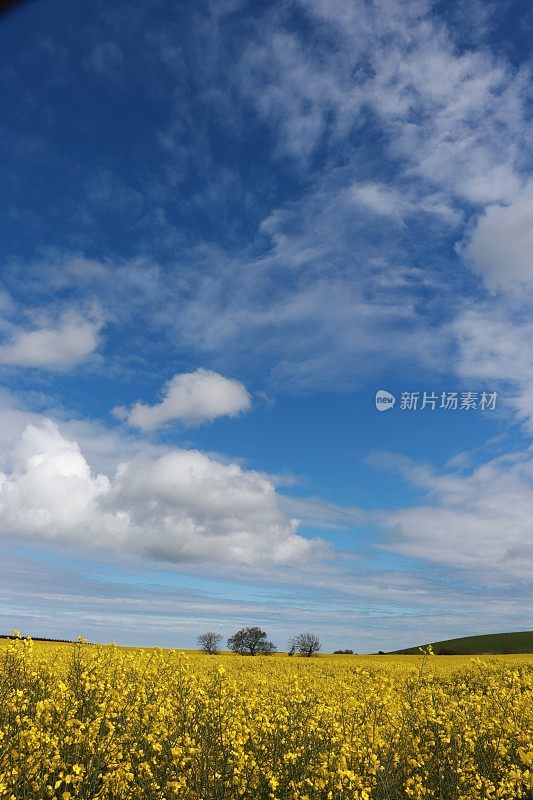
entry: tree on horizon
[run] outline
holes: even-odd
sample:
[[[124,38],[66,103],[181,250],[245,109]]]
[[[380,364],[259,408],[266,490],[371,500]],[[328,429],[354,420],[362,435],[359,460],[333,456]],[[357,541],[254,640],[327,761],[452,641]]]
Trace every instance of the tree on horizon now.
[[[219,633],[211,631],[208,631],[201,634],[196,638],[200,649],[210,655],[217,655],[221,651],[219,646],[223,636]]]
[[[254,626],[241,629],[235,633],[232,637],[228,638],[227,643],[228,648],[234,652],[244,655],[252,655],[261,654],[266,655],[271,654],[277,650],[276,646],[271,642],[267,640],[267,634],[258,627]]]

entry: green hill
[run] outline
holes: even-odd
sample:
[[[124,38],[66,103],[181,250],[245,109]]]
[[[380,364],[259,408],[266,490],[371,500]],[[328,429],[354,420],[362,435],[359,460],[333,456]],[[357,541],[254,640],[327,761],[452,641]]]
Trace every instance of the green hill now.
[[[533,653],[533,631],[513,632],[490,634],[444,640],[430,643],[435,654],[448,655],[453,655],[457,654],[466,655],[493,654],[518,653]],[[395,651],[391,654],[419,654],[419,646]],[[428,643],[420,647],[427,647]]]

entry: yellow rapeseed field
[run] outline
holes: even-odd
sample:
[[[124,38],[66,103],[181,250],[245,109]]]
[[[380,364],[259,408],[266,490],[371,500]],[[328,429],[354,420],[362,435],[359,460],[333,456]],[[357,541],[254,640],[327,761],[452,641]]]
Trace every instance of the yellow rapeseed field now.
[[[323,656],[315,659],[281,656],[218,656],[163,650],[134,650],[114,646],[41,644],[24,639],[4,641],[0,647],[0,800],[99,798],[114,800],[225,800],[230,798],[250,800],[353,800],[415,798],[466,800],[497,798],[512,800],[532,797],[533,659],[527,655],[485,658]]]

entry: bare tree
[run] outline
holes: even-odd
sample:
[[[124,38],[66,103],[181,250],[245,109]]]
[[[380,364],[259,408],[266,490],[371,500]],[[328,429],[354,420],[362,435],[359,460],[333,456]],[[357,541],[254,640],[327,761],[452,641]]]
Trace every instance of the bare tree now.
[[[197,638],[198,645],[203,651],[210,655],[214,655],[220,652],[219,646],[222,639],[222,635],[213,631],[209,631],[199,635]]]
[[[258,627],[248,627],[238,631],[231,637],[227,641],[228,648],[234,652],[251,655],[260,654],[268,655],[273,653],[276,649],[275,645],[266,639],[267,634]]]
[[[291,647],[293,648],[293,652],[298,651],[299,655],[303,656],[310,657],[318,653],[321,648],[321,642],[317,636],[308,632],[304,632],[295,637],[291,642]]]

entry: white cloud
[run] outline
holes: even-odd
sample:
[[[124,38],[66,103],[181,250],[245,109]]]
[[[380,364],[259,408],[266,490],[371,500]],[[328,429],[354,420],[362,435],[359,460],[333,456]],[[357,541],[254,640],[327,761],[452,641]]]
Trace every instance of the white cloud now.
[[[461,50],[454,43],[453,32],[433,10],[431,3],[384,0],[378,4],[344,0],[302,0],[299,4],[310,19],[310,31],[319,27],[324,36],[294,33],[277,14],[262,20],[244,52],[236,74],[236,90],[244,94],[276,134],[278,149],[304,163],[320,149],[344,164],[351,153],[357,161],[357,144],[366,122],[376,127],[376,136],[394,160],[401,176],[419,177],[427,184],[474,203],[507,202],[520,190],[523,180],[520,163],[528,144],[528,104],[530,79],[527,67],[516,71],[504,57],[477,46]],[[367,175],[365,163],[360,171]]]
[[[402,645],[424,638],[420,630],[460,633],[478,629],[490,607],[492,622],[519,619],[523,600],[506,595],[511,581],[523,578],[531,553],[523,537],[530,500],[525,490],[533,477],[527,454],[494,462],[467,485],[451,472],[441,475],[422,466],[396,460],[395,465],[428,493],[428,509],[436,509],[434,529],[429,527],[431,515],[425,505],[377,515],[386,528],[402,522],[402,535],[391,543],[397,551],[437,565],[420,569],[411,563],[409,571],[382,569],[378,562],[367,552],[339,551],[336,564],[320,540],[300,537],[293,515],[330,529],[369,524],[375,515],[277,495],[272,478],[196,451],[143,449],[135,456],[129,443],[116,451],[129,457],[116,471],[97,475],[88,462],[100,456],[101,443],[89,459],[90,430],[80,423],[57,423],[5,405],[0,417],[0,538],[4,575],[0,583],[5,624],[43,635],[88,634],[94,639],[173,644],[190,635],[192,647],[198,627],[220,618],[231,633],[244,619],[265,620],[285,639],[297,620],[313,619],[325,638],[347,635],[346,623],[336,625],[342,614],[357,630],[357,648],[380,649],[384,640]],[[237,599],[221,584],[206,593],[203,588],[187,593],[177,588],[173,570],[167,572],[166,587],[151,577],[154,560],[171,564],[185,574],[239,582],[242,592]],[[32,544],[18,566],[9,561],[10,543],[25,540]],[[495,516],[483,539],[484,517],[477,524],[459,510],[473,508],[476,515]],[[447,524],[460,525],[465,541],[451,531],[456,553],[449,553]],[[496,528],[515,506],[516,512],[497,545]],[[43,574],[39,559],[32,563],[30,554],[44,550],[52,558]],[[454,568],[454,586],[449,586],[441,564]],[[49,572],[59,545],[61,562],[58,574]],[[138,579],[112,582],[123,568]],[[177,608],[183,623],[177,634],[172,624]],[[71,434],[76,426],[83,432],[83,447]],[[69,566],[66,570],[62,548],[69,547]],[[264,602],[265,585],[276,599]],[[116,446],[115,434],[109,434],[108,450]],[[460,511],[447,519],[442,508]],[[494,491],[502,475],[505,479],[499,493]],[[476,534],[478,547],[466,537]],[[400,622],[404,641],[397,639]],[[35,616],[36,602],[44,614]],[[495,594],[489,587],[496,585],[502,589]]]
[[[93,471],[111,475],[115,473],[117,464],[128,461],[140,455],[150,458],[155,458],[168,451],[168,447],[138,439],[124,431],[110,430],[93,419],[65,418],[65,412],[56,408],[41,413],[27,409],[21,398],[1,389],[0,395],[0,470],[8,472],[14,469],[14,456],[19,450],[19,443],[28,424],[40,428],[46,418],[59,419],[61,431],[65,439],[77,441],[80,449]],[[24,398],[29,404],[33,402],[44,408],[49,408],[54,399],[25,392]]]
[[[396,187],[374,182],[356,182],[346,190],[346,199],[379,216],[388,217],[401,222],[407,216],[426,214],[435,215],[451,222],[457,222],[460,218],[459,214],[450,206],[445,197],[438,194],[421,194],[419,189],[415,191],[401,187]]]
[[[482,464],[467,475],[450,472],[440,473],[428,467],[403,458],[381,459],[381,464],[398,470],[409,482],[426,491],[427,499],[424,503],[380,513],[381,522],[390,529],[390,541],[388,548],[408,557],[473,571],[491,582],[513,579],[529,582],[533,574],[533,454],[528,451],[507,454]]]
[[[492,304],[479,305],[475,308],[468,308],[460,312],[453,323],[452,330],[459,345],[459,357],[457,363],[457,371],[461,376],[478,378],[484,381],[497,381],[517,383],[533,378],[533,352],[530,345],[533,335],[533,322],[515,315],[514,320],[504,309]]]
[[[0,526],[3,537],[50,541],[85,548],[93,548],[125,555],[142,555],[173,563],[195,561],[258,565],[286,564],[308,559],[323,548],[319,540],[308,540],[297,534],[298,523],[281,510],[274,485],[266,476],[233,463],[223,463],[198,451],[172,450],[158,456],[140,455],[119,465],[113,477],[93,473],[78,443],[65,437],[53,421],[45,419],[27,424],[21,436],[3,456],[5,471],[0,473]]]
[[[345,387],[360,383],[364,376],[395,364],[399,358],[440,369],[443,364],[442,348],[446,343],[437,327],[431,325],[432,304],[418,301],[438,291],[440,304],[446,297],[445,274],[429,265],[411,264],[403,239],[412,236],[402,217],[421,218],[425,236],[442,234],[442,222],[448,223],[450,214],[438,195],[416,196],[414,189],[402,195],[391,186],[354,182],[350,168],[321,182],[292,205],[278,209],[267,216],[260,227],[263,240],[268,239],[269,247],[254,257],[245,252],[231,255],[210,245],[189,253],[187,263],[178,260],[167,271],[150,261],[140,259],[110,263],[89,262],[79,255],[63,255],[31,269],[42,277],[41,287],[72,291],[73,287],[96,294],[106,319],[127,330],[127,336],[115,336],[111,342],[111,368],[128,369],[133,380],[139,364],[149,371],[153,368],[152,354],[165,359],[171,354],[197,354],[198,360],[218,373],[247,373],[271,391],[281,385],[285,388]],[[164,397],[161,403],[117,410],[144,431],[174,417],[171,398]],[[378,238],[373,234],[374,214],[380,214]],[[398,218],[399,226],[390,226],[389,217]],[[147,346],[146,330],[154,334]],[[179,287],[185,280],[187,292]]]
[[[92,518],[94,503],[98,497],[108,492],[110,487],[108,479],[101,474],[93,478],[91,471],[76,442],[66,440],[52,422],[46,421],[41,425],[28,424],[12,455],[14,462],[14,471],[9,474],[2,473],[0,477],[0,516],[4,533],[48,539],[63,539],[69,535],[83,537]]]
[[[257,20],[238,64],[224,64],[236,90],[269,128],[275,147],[274,157],[291,155],[311,190],[267,214],[259,228],[272,246],[255,259],[235,258],[204,248],[205,260],[187,286],[195,285],[174,323],[179,341],[209,353],[218,369],[244,365],[250,340],[268,368],[262,372],[286,387],[343,386],[376,368],[387,369],[398,359],[432,363],[450,369],[450,349],[441,322],[455,312],[455,296],[470,288],[447,252],[449,228],[471,213],[471,205],[511,202],[524,185],[528,143],[528,68],[516,70],[504,56],[476,43],[469,49],[456,44],[454,32],[430,2],[383,2],[378,4],[346,0],[303,0],[296,4],[309,21],[305,37],[276,9]]]
[[[418,366],[428,365],[437,370],[443,368],[442,351],[446,344],[439,329],[424,330],[424,324],[414,305],[414,294],[425,279],[416,269],[402,269],[380,264],[375,266],[373,278],[356,281],[331,274],[329,278],[302,279],[299,285],[282,293],[274,285],[272,294],[256,306],[252,297],[235,295],[231,304],[221,311],[212,285],[205,295],[200,289],[193,303],[185,307],[179,322],[183,341],[207,352],[238,359],[241,366],[250,360],[249,342],[254,341],[252,369],[260,356],[269,369],[262,369],[261,377],[272,385],[294,390],[333,386],[340,388],[353,387],[375,371],[392,367],[400,357]],[[372,288],[375,296],[368,297]]]
[[[486,303],[459,312],[451,327],[458,348],[456,370],[460,376],[480,380],[488,388],[495,390],[500,386],[500,403],[518,412],[518,416],[525,420],[529,429],[533,431],[533,352],[530,344],[533,339],[533,325],[529,316],[500,304]]]
[[[146,326],[161,333],[161,349],[201,353],[203,362],[220,372],[261,368],[262,379],[298,388],[345,387],[377,368],[386,369],[399,360],[450,368],[442,319],[455,311],[455,297],[465,289],[462,276],[445,253],[449,243],[445,225],[460,221],[471,203],[512,203],[521,190],[528,149],[526,115],[527,71],[513,69],[503,54],[484,47],[458,48],[452,31],[428,2],[388,2],[374,4],[349,0],[301,0],[301,10],[310,17],[309,36],[301,37],[276,9],[257,20],[238,64],[227,63],[229,50],[218,39],[207,64],[202,64],[202,80],[218,79],[222,59],[236,90],[254,105],[261,119],[271,126],[278,153],[295,155],[309,191],[270,212],[266,198],[252,208],[266,211],[259,239],[235,253],[205,242],[165,269],[145,260],[91,266],[58,264],[54,270],[56,287],[86,272],[106,309],[106,318],[130,326],[139,358],[151,359],[142,346]],[[169,397],[155,407],[140,403],[128,413],[147,430],[171,409]],[[213,166],[207,138],[181,153],[185,163],[192,155]],[[107,176],[96,192],[102,202],[127,200],[126,193],[109,191]],[[219,205],[227,190],[216,184],[205,208]],[[191,132],[178,114],[173,125],[188,145]],[[113,354],[123,366],[131,355],[116,339]],[[217,84],[212,112],[224,114],[218,102],[224,93]],[[515,270],[523,276],[526,267],[522,250]],[[177,233],[166,219],[166,236]],[[242,120],[237,114],[232,123],[237,131]],[[225,37],[223,25],[213,35]]]
[[[510,200],[520,188],[519,153],[525,130],[525,84],[523,75],[516,76],[506,64],[481,51],[457,55],[451,42],[442,30],[421,19],[412,31],[403,31],[405,38],[399,37],[384,59],[382,50],[378,50],[373,60],[376,75],[367,85],[368,99],[390,131],[389,153],[406,160],[411,173],[417,174],[431,185],[436,185],[472,203]]]
[[[70,563],[67,570],[63,559],[41,558],[39,551],[23,555],[3,554],[0,560],[0,627],[7,631],[14,627],[27,634],[73,638],[82,633],[91,640],[142,646],[195,647],[198,632],[214,626],[228,637],[246,621],[263,626],[278,645],[283,648],[294,631],[312,626],[322,640],[326,650],[350,646],[361,652],[413,645],[439,637],[450,638],[455,635],[527,627],[529,622],[523,592],[507,597],[488,588],[467,591],[456,579],[451,586],[438,581],[438,571],[424,578],[420,573],[393,571],[342,575],[342,580],[320,566],[314,574],[291,569],[277,571],[267,598],[252,569],[246,568],[239,582],[239,593],[234,592],[235,581],[214,581],[206,591],[204,581],[190,589],[190,570],[185,588],[173,575],[159,570],[155,582],[149,564]]]
[[[506,293],[520,295],[525,289],[529,291],[533,288],[533,192],[518,195],[508,206],[490,205],[483,213],[475,226],[463,251],[467,260],[475,271],[480,274],[487,288],[493,292],[501,291]]]
[[[307,159],[325,131],[327,115],[344,110],[345,105],[353,105],[347,97],[339,80],[339,74],[322,63],[322,68],[318,68],[311,52],[306,51],[297,38],[277,25],[269,28],[267,23],[265,35],[250,43],[243,53],[236,77],[236,89],[253,103],[262,118],[274,124],[279,134],[278,149],[300,159]]]
[[[57,369],[67,369],[82,361],[94,351],[98,344],[98,333],[102,324],[99,320],[90,320],[74,311],[70,311],[63,314],[54,327],[49,325],[29,330],[14,329],[11,335],[12,341],[7,344],[0,345],[0,363],[15,366]]]
[[[128,412],[121,408],[114,409],[116,416],[126,416],[128,424],[145,431],[152,430],[171,420],[178,420],[188,425],[198,424],[211,421],[221,416],[234,416],[251,408],[251,398],[244,386],[237,380],[227,378],[211,370],[199,369],[190,373],[176,374],[164,387],[164,396],[161,402],[153,406],[137,403]]]
[[[411,264],[402,249],[398,228],[383,220],[376,238],[369,216],[375,214],[377,204],[385,217],[394,213],[399,194],[374,184],[357,184],[350,180],[352,170],[337,170],[334,179],[327,178],[297,202],[271,213],[261,224],[261,232],[270,239],[270,250],[255,259],[240,258],[230,259],[219,252],[209,253],[191,280],[195,288],[179,313],[169,320],[181,345],[208,354],[218,364],[253,369],[261,364],[261,380],[290,389],[355,386],[377,369],[393,368],[399,359],[441,370],[444,363],[443,350],[447,345],[439,328],[431,324],[432,305],[418,300],[439,290],[441,299],[447,295],[442,271]],[[410,196],[401,203],[397,214],[423,213],[425,200],[431,209],[430,218],[424,217],[424,235],[440,227],[442,214],[433,212],[433,199],[422,198],[417,206]],[[369,188],[375,208],[369,211]],[[404,225],[400,233],[410,234]]]

